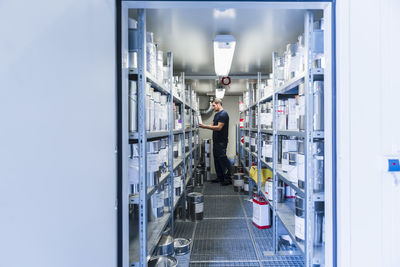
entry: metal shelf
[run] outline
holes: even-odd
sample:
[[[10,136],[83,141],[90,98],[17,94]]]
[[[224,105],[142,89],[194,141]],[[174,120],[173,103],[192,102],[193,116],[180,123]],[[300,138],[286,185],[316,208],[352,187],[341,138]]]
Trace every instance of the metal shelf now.
[[[180,104],[183,104],[183,101],[177,96],[173,95],[173,102]]]
[[[181,129],[179,130],[174,130],[173,133],[175,135],[179,134],[183,134],[183,130]]]
[[[190,109],[191,109],[191,110],[196,112],[197,110],[192,107],[188,104],[185,103],[185,108]]]
[[[265,191],[265,188],[261,188],[261,190],[260,190],[262,193],[265,199],[269,205],[272,210],[273,208],[273,201],[271,201],[268,199],[268,195]]]
[[[287,174],[282,171],[282,166],[283,165],[279,164],[278,165],[277,173],[279,177],[278,178],[283,181],[283,182],[287,184],[293,189],[302,197],[304,198],[305,196],[305,192],[296,185],[289,180]]]
[[[269,134],[273,134],[273,130],[271,129],[261,129],[260,132],[262,133]]]
[[[170,172],[167,172],[162,174],[157,185],[153,186],[147,188],[147,198],[149,199],[160,187],[162,185],[167,181],[170,175]],[[138,204],[139,196],[138,192],[137,194],[133,195],[130,195],[130,204]]]
[[[295,77],[288,81],[283,85],[276,90],[275,93],[280,94],[290,93],[289,92],[290,90],[298,86],[299,84],[304,83],[305,73],[304,71],[303,73],[302,73],[296,77]]]
[[[262,129],[261,128],[260,133],[270,134],[273,134],[273,130],[271,129]],[[258,129],[256,128],[252,128],[250,131],[256,133],[258,133]],[[250,128],[241,128],[241,130],[248,131],[250,130],[248,129]]]
[[[151,222],[148,222],[147,226],[148,232],[147,247],[148,255],[152,255],[161,237],[162,233],[164,229],[167,225],[171,218],[171,213],[164,211],[164,216]],[[131,265],[139,261],[138,255],[136,255],[139,250],[139,238],[138,235],[135,239],[131,240],[130,253],[130,263]],[[174,195],[174,204],[173,208],[175,209],[178,203],[184,194],[182,193],[177,199]]]
[[[270,101],[273,99],[273,94],[270,95],[260,99],[258,102],[259,104]]]
[[[152,194],[154,194],[158,188],[159,189],[161,185],[165,183],[167,181],[170,174],[170,172],[164,172],[160,177],[159,182],[157,185],[150,187],[148,187],[147,192],[147,198],[150,198]],[[173,169],[174,171],[183,163],[183,159],[181,158],[176,158],[174,159],[174,165]],[[140,194],[130,195],[130,203],[132,204],[136,204],[138,203],[139,195]],[[176,159],[176,163],[175,160]]]
[[[243,168],[248,175],[249,175],[249,168],[246,166],[245,165],[243,160],[241,159],[240,158],[241,165],[242,163]]]
[[[278,130],[277,133],[277,135],[288,136],[293,136],[305,138],[305,132],[299,131],[282,130]]]
[[[174,164],[173,168],[174,172],[183,162],[183,159],[180,157],[176,158],[175,157],[174,160]],[[176,163],[175,160],[175,159],[176,159]]]
[[[294,243],[301,251],[304,254],[305,251],[304,246],[305,245],[300,242],[298,242],[295,238],[295,214],[294,199],[289,199],[291,200],[285,200],[285,202],[281,203],[277,203],[277,217],[281,220],[282,224],[289,234]]]
[[[323,139],[324,137],[324,131],[313,131],[312,135],[314,139]]]
[[[185,129],[186,134],[187,133],[191,131],[194,132],[199,128],[193,128],[189,129]]]
[[[324,69],[322,68],[314,68],[311,70],[311,74],[314,75],[324,75]]]
[[[154,250],[156,247],[162,234],[163,230],[166,226],[170,220],[171,216],[171,212],[164,212],[164,216],[154,221],[147,223],[148,234],[147,243],[147,255],[152,255]],[[138,256],[139,248],[139,235],[137,235],[136,238],[130,241],[130,266],[140,261]]]
[[[273,168],[272,163],[265,162],[262,158],[260,160],[263,165],[264,165],[271,170],[273,170]]]
[[[169,136],[169,131],[167,130],[163,131],[150,131],[146,133],[146,137],[147,139],[164,138]],[[129,135],[130,140],[138,140],[138,132],[130,132]],[[174,135],[181,134],[184,132],[182,130],[173,130],[173,133]]]
[[[151,87],[160,92],[166,95],[170,95],[170,93],[166,86],[163,85],[162,81],[157,80],[150,72],[146,71],[146,74],[145,72],[147,82],[151,83]],[[138,75],[138,69],[136,68],[132,68],[130,69],[129,70],[129,74],[134,75]]]

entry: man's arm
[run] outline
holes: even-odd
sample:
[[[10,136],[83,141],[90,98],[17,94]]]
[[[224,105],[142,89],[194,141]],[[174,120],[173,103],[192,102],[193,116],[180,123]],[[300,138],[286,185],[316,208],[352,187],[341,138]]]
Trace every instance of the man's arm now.
[[[201,128],[208,129],[215,131],[221,131],[224,125],[224,123],[220,122],[218,122],[218,125],[214,126],[215,125],[211,125],[199,124],[200,129]]]

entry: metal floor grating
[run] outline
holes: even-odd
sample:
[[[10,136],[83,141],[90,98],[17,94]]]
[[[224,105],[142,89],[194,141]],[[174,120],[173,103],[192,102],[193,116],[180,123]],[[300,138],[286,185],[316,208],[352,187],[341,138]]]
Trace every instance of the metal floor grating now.
[[[193,238],[193,242],[190,266],[196,267],[205,266],[225,267],[236,266],[247,266],[251,267],[255,266],[282,267],[304,267],[304,261],[302,256],[288,255],[264,255],[264,252],[271,252],[273,249],[273,229],[258,229],[252,223],[252,202],[246,201],[249,197],[233,191],[232,186],[223,186],[216,184],[206,182],[203,187],[196,187],[195,191],[204,193],[204,219],[195,223],[191,222],[178,221],[176,228],[175,233],[187,238]],[[280,246],[280,251],[284,251],[293,250],[291,246],[285,247]]]
[[[193,191],[195,192],[202,193],[203,193],[204,189],[204,186],[195,186]]]
[[[199,239],[201,240],[194,239],[193,247],[191,254],[191,261],[239,261],[258,260],[252,243],[250,239],[245,239],[235,242],[230,239]]]
[[[255,226],[253,225],[251,217],[250,216],[249,222],[251,225],[250,229],[251,229],[252,232],[255,239],[260,239],[258,238],[265,239],[267,238],[272,239],[273,237],[273,230],[272,226],[268,229],[259,229]]]
[[[225,196],[221,197],[215,196],[204,196],[204,218],[239,218],[237,217],[243,218],[245,217],[244,212],[240,204],[240,196]]]
[[[195,227],[195,222],[185,221],[175,221],[175,223],[174,234],[175,238],[192,238]]]
[[[267,260],[262,260],[262,263],[264,267],[304,267],[304,261],[302,256],[271,256],[269,258],[271,259]]]
[[[253,202],[247,200],[250,198],[247,196],[248,197],[243,197],[242,200],[243,205],[246,213],[246,215],[248,218],[252,218],[253,210]]]
[[[247,227],[245,219],[207,219],[202,221],[198,222],[194,238],[197,240],[200,239],[250,239],[250,235]]]
[[[258,262],[207,262],[205,263],[190,263],[190,267],[237,267],[258,267],[260,266]]]
[[[231,195],[236,196],[241,194],[237,192],[234,192],[233,187],[232,185],[226,186],[221,186],[221,185],[217,183],[215,184],[208,182],[206,183],[205,184],[204,195],[211,195],[216,196]]]

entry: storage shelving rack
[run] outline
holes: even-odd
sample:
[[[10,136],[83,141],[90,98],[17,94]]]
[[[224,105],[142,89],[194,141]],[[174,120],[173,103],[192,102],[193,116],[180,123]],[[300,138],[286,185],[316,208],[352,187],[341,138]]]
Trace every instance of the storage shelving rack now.
[[[192,178],[192,157],[197,165],[199,147],[197,143],[193,146],[191,141],[193,137],[197,141],[198,128],[191,125],[188,129],[184,129],[185,115],[185,109],[189,109],[190,119],[196,111],[192,106],[191,98],[192,93],[190,87],[190,103],[185,103],[185,98],[181,99],[173,94],[173,56],[171,52],[167,53],[168,78],[169,84],[165,85],[146,70],[146,13],[145,9],[138,9],[138,67],[130,69],[126,65],[123,69],[122,77],[123,77],[122,87],[127,96],[129,80],[136,80],[138,85],[137,92],[137,115],[138,131],[129,133],[123,148],[123,154],[129,154],[131,143],[137,143],[139,150],[139,193],[129,194],[128,164],[123,160],[123,180],[122,184],[123,190],[123,226],[122,231],[123,241],[122,249],[124,266],[146,266],[157,245],[164,229],[169,225],[173,235],[174,227],[174,210],[180,204],[185,207],[186,191],[186,186]],[[153,131],[147,132],[145,126],[146,117],[145,96],[146,85],[147,81],[157,91],[167,96],[168,122],[168,131]],[[159,176],[159,183],[154,186],[148,186],[146,177],[147,167],[147,156],[147,140],[156,140],[168,137],[168,171]],[[148,223],[149,198],[165,183],[169,184],[169,210],[164,212],[164,216]],[[129,4],[123,3],[122,16],[122,46],[123,54],[127,55],[128,16]],[[182,194],[175,199],[174,190],[174,171],[183,165]],[[173,111],[173,103],[181,107],[183,128],[179,130],[174,130]],[[174,136],[180,136],[182,157],[174,159],[173,154]],[[129,205],[138,205],[138,216],[137,221],[129,221]],[[138,236],[130,237],[129,226],[134,224],[138,229]],[[125,98],[123,117],[127,123],[128,101]],[[185,154],[185,136],[187,132],[189,136],[189,152]],[[182,89],[185,85],[184,72],[181,75]],[[189,173],[184,172],[189,161]],[[183,216],[185,216],[185,209],[183,207]]]
[[[249,165],[251,165],[254,158],[259,170],[263,166],[273,170],[273,195],[278,196],[278,179],[291,187],[298,195],[304,198],[305,204],[305,238],[304,242],[298,242],[295,237],[295,222],[294,201],[290,200],[282,203],[277,203],[277,197],[274,197],[272,202],[268,200],[268,197],[264,190],[261,186],[260,171],[258,173],[258,193],[264,195],[272,210],[273,222],[273,254],[278,255],[287,255],[287,251],[279,251],[278,244],[278,221],[285,228],[294,243],[304,258],[306,267],[319,266],[324,265],[324,246],[315,246],[313,242],[314,238],[314,224],[315,202],[324,202],[324,192],[314,192],[313,188],[314,174],[313,170],[315,167],[312,159],[313,153],[312,148],[314,140],[324,141],[324,131],[313,131],[313,107],[314,103],[313,94],[313,81],[324,79],[324,70],[320,68],[313,68],[312,64],[314,48],[313,45],[313,26],[314,20],[312,12],[306,12],[304,22],[305,50],[305,71],[293,78],[287,81],[283,85],[277,86],[277,75],[273,75],[273,94],[260,99],[260,89],[258,92],[258,100],[253,104],[253,90],[249,89],[249,106],[241,112],[249,112],[249,128],[241,128],[238,137],[240,162],[247,173],[250,167],[244,164],[243,156],[247,155],[249,159]],[[278,144],[280,136],[295,137],[304,139],[305,149],[305,189],[298,188],[298,185],[291,182],[287,174],[282,171],[282,165],[278,163]],[[305,131],[301,131],[277,130],[277,108],[278,100],[288,94],[297,94],[299,84],[304,84],[305,92],[305,108],[306,120]],[[273,106],[273,130],[260,129],[260,110],[259,105],[272,100]],[[272,164],[261,159],[261,134],[270,134],[273,138],[273,159]],[[241,136],[248,134],[250,140],[252,133],[257,133],[258,141],[258,152],[251,151],[250,141],[249,139],[249,148],[244,147],[240,142]],[[257,128],[253,128],[252,121],[253,111],[257,107],[258,117]],[[276,61],[277,53],[273,53],[273,72],[277,73]],[[257,85],[259,89],[261,84],[261,74],[258,73]],[[268,254],[272,252],[268,251],[263,254]]]

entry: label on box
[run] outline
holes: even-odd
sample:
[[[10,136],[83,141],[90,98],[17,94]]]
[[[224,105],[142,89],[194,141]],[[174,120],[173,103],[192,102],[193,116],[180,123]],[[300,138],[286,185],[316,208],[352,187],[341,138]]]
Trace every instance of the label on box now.
[[[297,150],[297,140],[292,140],[286,139],[288,140],[282,140],[282,152],[296,152]]]
[[[204,208],[204,203],[202,202],[200,203],[196,203],[195,206],[195,213],[199,213],[203,212]]]
[[[305,156],[302,154],[298,154],[297,157],[297,174],[298,180],[303,181],[305,181]]]
[[[290,130],[298,130],[298,126],[296,114],[294,113],[288,115],[288,120],[287,129]]]
[[[174,188],[178,188],[181,187],[182,183],[181,176],[176,176],[178,177],[174,177]]]
[[[269,210],[270,212],[269,205],[266,203],[262,203],[264,204],[257,203],[257,200],[253,199],[253,223],[257,224],[255,225],[262,227],[271,225],[270,224],[270,217]]]
[[[299,183],[298,182],[298,170],[297,166],[290,165],[288,172],[288,174],[289,180],[295,184]]]
[[[291,114],[295,114],[296,110],[296,102],[295,98],[289,98],[288,101],[288,113]]]
[[[135,157],[136,158],[129,159],[129,168],[128,175],[130,183],[131,184],[138,184],[139,182],[139,170],[138,165],[139,158]]]
[[[298,104],[299,108],[299,115],[303,116],[304,114],[305,116],[305,96],[299,96],[298,100],[299,106]]]
[[[147,158],[147,171],[150,172],[157,172],[159,169],[159,154],[157,153],[148,153]]]
[[[300,239],[303,240],[305,239],[305,233],[304,235],[305,229],[305,222],[304,218],[303,218],[296,216],[295,217],[295,236]]]

